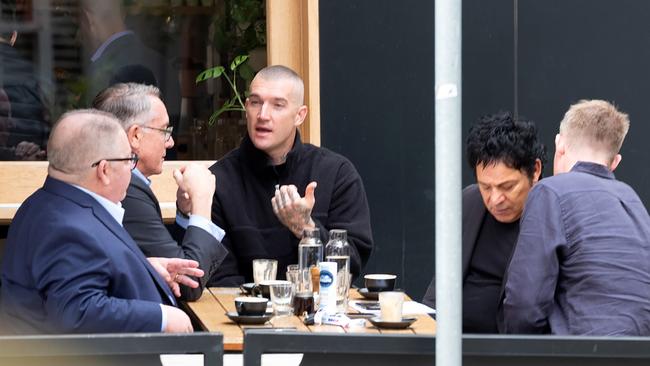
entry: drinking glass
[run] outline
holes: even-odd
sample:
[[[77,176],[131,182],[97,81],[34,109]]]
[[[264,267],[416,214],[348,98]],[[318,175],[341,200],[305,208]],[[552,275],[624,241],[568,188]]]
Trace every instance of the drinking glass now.
[[[271,300],[275,316],[285,316],[292,315],[293,311],[293,298],[295,289],[293,284],[288,281],[275,281],[270,287]]]
[[[311,277],[307,271],[301,271],[298,264],[287,265],[287,271],[286,276],[287,280],[294,284],[296,293],[309,292],[313,291],[312,288],[312,282]]]
[[[275,280],[277,273],[277,260],[267,259],[254,259],[253,262],[253,273],[254,283],[258,286],[262,281],[269,280]]]

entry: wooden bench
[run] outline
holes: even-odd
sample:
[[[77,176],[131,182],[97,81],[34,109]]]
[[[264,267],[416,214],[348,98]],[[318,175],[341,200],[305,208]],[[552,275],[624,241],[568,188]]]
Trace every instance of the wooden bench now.
[[[0,225],[6,225],[10,224],[17,210],[24,200],[36,190],[41,187],[47,175],[47,162],[0,162]],[[175,217],[176,185],[172,175],[173,169],[188,164],[188,161],[164,161],[162,174],[152,177],[152,189],[160,201],[163,218],[166,223],[172,223]],[[209,166],[215,161],[194,161],[192,162]]]

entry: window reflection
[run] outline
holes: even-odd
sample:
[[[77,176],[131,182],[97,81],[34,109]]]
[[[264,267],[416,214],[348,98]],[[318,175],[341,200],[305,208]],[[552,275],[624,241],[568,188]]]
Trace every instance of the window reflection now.
[[[174,129],[175,150],[166,156],[182,159],[217,159],[238,145],[245,132],[245,121],[241,112],[224,113],[211,124],[207,123],[214,111],[232,96],[224,80],[217,79],[195,84],[196,75],[207,68],[219,65],[228,65],[237,55],[248,54],[252,56],[240,72],[248,77],[240,79],[240,91],[244,90],[254,71],[266,66],[264,0],[0,0],[0,160],[44,160],[46,144],[52,122],[68,109],[88,107],[99,90],[118,82],[137,82],[156,85],[161,89]]]

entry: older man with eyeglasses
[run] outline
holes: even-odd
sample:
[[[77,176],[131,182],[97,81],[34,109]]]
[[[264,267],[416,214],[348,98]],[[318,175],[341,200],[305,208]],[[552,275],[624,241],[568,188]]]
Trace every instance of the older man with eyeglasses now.
[[[150,182],[149,177],[162,173],[162,166],[167,149],[173,148],[172,130],[164,103],[160,100],[160,93],[157,87],[133,83],[121,83],[110,87],[101,92],[94,100],[93,105],[97,109],[111,113],[120,120],[128,138],[132,151],[138,158],[126,196],[122,202],[125,210],[124,225],[145,255],[157,257],[176,257],[196,260],[200,266],[208,275],[199,280],[200,286],[196,288],[181,287],[181,299],[193,301],[200,297],[207,281],[226,256],[227,251],[221,242],[225,232],[211,222],[210,214],[215,186],[215,177],[206,167],[196,164],[190,164],[173,173],[179,187],[177,197],[178,212],[175,229],[171,234],[164,225],[158,200],[149,186]]]
[[[2,265],[0,295],[0,328],[5,332],[22,334],[43,333],[192,332],[190,318],[175,306],[174,292],[179,295],[177,281],[192,285],[188,276],[202,276],[197,262],[183,259],[145,258],[122,225],[124,211],[120,205],[131,179],[131,171],[137,160],[117,119],[107,113],[94,110],[79,110],[64,114],[54,128],[48,144],[48,175],[43,186],[24,202],[16,214],[9,231]]]

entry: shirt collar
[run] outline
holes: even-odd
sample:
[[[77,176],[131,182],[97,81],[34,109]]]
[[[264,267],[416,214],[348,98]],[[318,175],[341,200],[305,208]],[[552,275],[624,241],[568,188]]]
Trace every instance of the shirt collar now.
[[[615,174],[604,165],[596,163],[590,162],[579,161],[574,164],[570,172],[581,172],[598,176],[603,178],[610,179],[615,179]]]
[[[151,180],[146,177],[136,168],[134,169],[133,169],[132,173],[141,180],[148,186],[152,185],[151,184]]]
[[[113,42],[119,38],[120,38],[127,35],[134,34],[134,32],[129,30],[125,30],[114,34],[112,35],[101,44],[93,54],[91,57],[91,62],[95,62],[96,61],[100,58],[107,47]]]
[[[122,223],[124,215],[124,210],[119,202],[115,203],[89,190],[77,185],[72,185],[75,187],[88,194],[96,200],[101,206],[105,208],[110,215],[123,227]]]
[[[268,155],[262,151],[256,148],[250,139],[247,133],[242,140],[241,146],[242,152],[248,160],[253,160],[258,168],[264,169],[272,167],[273,165]],[[300,152],[303,144],[302,143],[299,131],[297,129],[293,145],[291,149],[287,154],[285,163],[279,165],[285,165],[290,166],[300,159]]]

